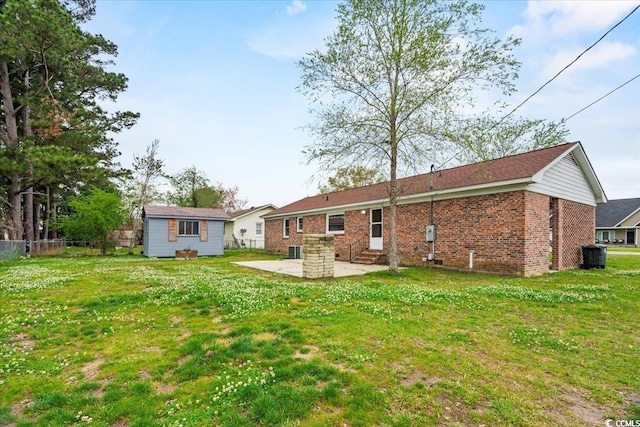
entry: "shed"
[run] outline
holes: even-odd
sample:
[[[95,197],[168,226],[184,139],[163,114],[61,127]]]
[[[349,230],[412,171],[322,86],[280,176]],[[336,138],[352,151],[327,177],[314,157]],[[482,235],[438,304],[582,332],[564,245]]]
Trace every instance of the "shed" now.
[[[176,257],[176,251],[188,250],[197,251],[198,256],[215,256],[224,254],[224,224],[230,217],[221,209],[198,208],[145,205],[143,209],[143,255],[150,257]]]

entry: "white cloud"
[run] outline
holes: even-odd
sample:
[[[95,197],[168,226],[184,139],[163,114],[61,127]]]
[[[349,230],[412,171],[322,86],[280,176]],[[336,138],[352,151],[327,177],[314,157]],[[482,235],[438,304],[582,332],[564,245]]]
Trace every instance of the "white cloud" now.
[[[286,7],[286,11],[287,15],[291,16],[296,15],[303,12],[307,9],[307,4],[300,0],[293,0],[291,4]]]
[[[577,1],[573,0],[553,1],[530,0],[525,13],[527,23],[514,29],[517,34],[525,37],[538,36],[544,41],[554,37],[598,31],[608,28],[637,5],[635,1]]]
[[[300,20],[284,23],[280,22],[256,29],[246,37],[245,41],[250,50],[266,56],[275,58],[296,59],[300,58],[307,53],[315,49],[320,49],[324,44],[324,40],[335,28],[334,20],[316,21],[311,27],[308,22]]]
[[[565,71],[567,74],[578,71],[604,68],[615,62],[631,58],[637,54],[636,48],[630,45],[619,42],[610,42],[608,43],[603,41],[581,57],[578,61]],[[560,50],[546,60],[543,72],[545,76],[549,77],[554,75],[576,58],[584,49],[579,48]]]
[[[248,38],[247,43],[248,47],[253,51],[266,56],[276,58],[301,58],[309,49],[309,34],[298,34],[295,36],[279,27],[268,27],[260,30]]]

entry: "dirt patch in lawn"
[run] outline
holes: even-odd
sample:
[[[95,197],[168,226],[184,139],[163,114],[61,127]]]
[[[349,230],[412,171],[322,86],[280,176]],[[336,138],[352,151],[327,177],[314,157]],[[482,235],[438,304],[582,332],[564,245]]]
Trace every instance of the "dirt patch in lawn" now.
[[[102,398],[104,394],[106,386],[111,382],[112,378],[113,377],[107,377],[100,382],[100,387],[93,392],[93,396],[98,399]]]
[[[275,334],[268,332],[262,332],[264,333],[254,334],[253,336],[253,340],[258,341],[274,341],[278,336]]]
[[[439,382],[444,381],[440,378],[434,377],[427,377],[424,372],[418,369],[408,374],[402,375],[401,382],[402,386],[409,387],[419,383],[423,384],[426,387],[431,387]]]
[[[182,323],[185,319],[185,317],[181,316],[173,316],[168,319],[172,322],[171,323],[175,325],[176,324]]]
[[[24,413],[24,409],[34,405],[36,403],[32,400],[27,399],[19,402],[11,406],[11,412],[13,416],[17,418],[21,418],[22,417]]]
[[[604,414],[611,412],[609,408],[605,408],[600,406],[587,398],[588,392],[577,389],[569,389],[560,394],[560,400],[565,403],[566,410],[562,411],[558,408],[552,408],[547,410],[548,414],[554,418],[568,424],[579,420],[582,425],[595,426],[604,426],[605,418]]]
[[[94,379],[100,372],[99,367],[106,361],[102,358],[98,358],[84,365],[80,369],[84,376],[86,380],[90,381]]]
[[[157,394],[170,394],[174,392],[178,387],[176,384],[165,383],[161,382],[153,383],[154,387],[154,391],[155,390]]]
[[[36,343],[35,339],[31,339],[25,334],[17,334],[9,337],[9,342],[20,348],[21,352],[30,351],[33,349]]]
[[[180,341],[184,340],[192,335],[191,331],[185,329],[180,332],[182,332],[181,335],[177,336],[175,340]]]
[[[305,346],[302,348],[296,351],[293,356],[294,358],[306,360],[310,360],[318,356],[320,351],[318,347],[309,345],[311,346]]]

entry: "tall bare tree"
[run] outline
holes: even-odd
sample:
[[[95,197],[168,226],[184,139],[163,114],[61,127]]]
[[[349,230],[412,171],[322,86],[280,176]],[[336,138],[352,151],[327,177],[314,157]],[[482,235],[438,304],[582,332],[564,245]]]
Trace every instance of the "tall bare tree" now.
[[[134,155],[132,167],[133,171],[133,178],[125,187],[125,194],[126,204],[132,225],[132,234],[129,245],[129,252],[132,253],[137,239],[138,227],[141,217],[142,209],[144,205],[161,199],[161,194],[156,185],[157,179],[163,176],[164,161],[158,157],[159,140],[155,138],[146,149],[145,155]]]
[[[308,161],[316,161],[326,168],[337,169],[356,164],[388,170],[390,243],[389,256],[390,271],[398,271],[396,228],[396,205],[401,191],[396,183],[399,168],[423,168],[446,157],[445,153],[456,146],[456,135],[469,126],[468,107],[474,103],[473,92],[478,89],[494,89],[505,95],[513,91],[519,65],[512,53],[519,40],[509,37],[503,40],[495,37],[491,30],[481,27],[481,14],[483,6],[462,0],[448,1],[424,0],[348,0],[337,8],[338,28],[325,41],[325,49],[311,51],[298,64],[302,74],[299,91],[309,98],[314,119],[307,127],[315,141],[303,150]]]
[[[360,165],[355,165],[351,167],[338,169],[333,176],[328,177],[326,183],[319,185],[318,189],[321,195],[322,194],[344,190],[382,182],[385,180],[384,177],[378,169],[370,168]]]
[[[167,177],[174,190],[167,193],[167,200],[173,205],[185,207],[218,208],[230,212],[242,209],[247,203],[246,199],[241,199],[239,195],[239,190],[237,186],[226,188],[219,181],[215,186],[211,186],[209,179],[203,171],[197,169],[195,165],[183,169],[175,175]]]

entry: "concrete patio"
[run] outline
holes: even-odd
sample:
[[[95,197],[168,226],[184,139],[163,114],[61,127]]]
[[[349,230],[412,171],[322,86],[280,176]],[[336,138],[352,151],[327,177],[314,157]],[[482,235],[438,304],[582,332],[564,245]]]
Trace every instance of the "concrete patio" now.
[[[251,268],[282,274],[298,277],[303,277],[303,273],[302,260],[298,259],[286,259],[284,260],[275,260],[235,262],[233,264]],[[371,265],[353,264],[346,262],[336,261],[334,265],[334,277],[342,277],[362,275],[372,272],[388,270],[388,266],[382,265]]]

